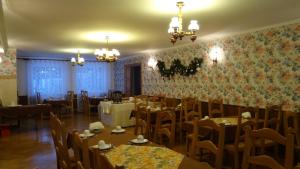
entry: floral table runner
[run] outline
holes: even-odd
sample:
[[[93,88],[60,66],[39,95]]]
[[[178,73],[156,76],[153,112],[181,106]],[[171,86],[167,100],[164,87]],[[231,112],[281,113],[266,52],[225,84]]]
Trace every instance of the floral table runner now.
[[[185,156],[181,154],[167,148],[163,147],[140,146],[128,145],[120,145],[120,146],[114,149],[107,153],[106,154],[106,155],[109,160],[114,166],[118,164],[118,165],[122,165],[125,166],[125,169],[176,169],[180,166],[179,165],[184,157]]]

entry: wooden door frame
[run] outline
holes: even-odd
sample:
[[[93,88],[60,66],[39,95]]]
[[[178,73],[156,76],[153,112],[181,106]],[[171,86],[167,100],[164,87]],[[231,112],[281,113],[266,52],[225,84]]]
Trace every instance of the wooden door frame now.
[[[132,67],[136,66],[140,66],[141,70],[140,77],[141,81],[140,79],[141,90],[141,94],[143,93],[143,89],[142,84],[143,84],[142,75],[143,73],[142,64],[140,61],[139,63],[127,64],[124,65],[124,91],[125,95],[131,96],[132,95],[131,86],[130,88],[131,84],[131,71],[130,71]],[[129,81],[126,81],[126,78],[127,80],[129,75]],[[128,72],[129,70],[129,74],[128,76]],[[129,87],[129,91],[128,89]]]

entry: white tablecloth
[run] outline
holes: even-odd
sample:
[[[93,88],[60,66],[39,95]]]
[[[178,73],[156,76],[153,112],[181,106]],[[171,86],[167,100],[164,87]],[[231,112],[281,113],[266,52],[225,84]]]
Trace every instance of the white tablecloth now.
[[[121,127],[126,127],[135,125],[135,119],[133,118],[129,119],[131,112],[135,107],[134,103],[129,102],[123,103],[115,104],[110,101],[101,101],[99,105],[98,106],[98,112],[100,117],[101,115],[101,120],[103,123],[111,126],[114,127],[118,125],[123,126]]]

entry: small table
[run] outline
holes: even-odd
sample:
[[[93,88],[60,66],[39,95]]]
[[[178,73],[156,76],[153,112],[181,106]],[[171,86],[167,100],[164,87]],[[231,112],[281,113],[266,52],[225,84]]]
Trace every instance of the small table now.
[[[37,133],[38,131],[38,121],[42,116],[45,113],[49,113],[50,111],[50,106],[46,104],[38,104],[36,105],[24,105],[14,106],[0,107],[0,116],[2,120],[4,121],[5,119],[10,120],[16,120],[18,121],[18,125],[20,126],[20,122],[27,119],[34,119],[35,121],[35,128]]]
[[[113,127],[119,125],[123,127],[126,127],[135,125],[135,119],[130,117],[131,112],[135,109],[135,107],[134,103],[129,102],[115,103],[111,102],[113,101],[101,101],[99,105],[98,106],[98,111],[99,115],[101,118],[102,122]]]

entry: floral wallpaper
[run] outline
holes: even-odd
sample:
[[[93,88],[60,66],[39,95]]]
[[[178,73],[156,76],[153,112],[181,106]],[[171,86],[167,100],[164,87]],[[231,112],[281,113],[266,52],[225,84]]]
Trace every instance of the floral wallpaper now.
[[[8,51],[6,55],[5,55],[2,53],[0,53],[0,57],[2,58],[2,63],[0,63],[0,78],[16,78],[16,50],[14,49],[8,49]]]
[[[142,72],[142,82],[143,94],[155,95],[158,94],[164,94],[167,96],[180,98],[188,96],[193,96],[203,101],[207,101],[210,98],[223,98],[225,103],[235,105],[245,105],[265,107],[267,103],[276,104],[284,103],[284,109],[292,110],[296,107],[299,111],[300,105],[300,23],[296,23],[254,32],[237,35],[205,42],[202,41],[190,44],[139,56],[135,56],[126,58],[117,62],[115,68],[115,88],[119,90],[124,90],[124,65],[128,64],[141,62],[143,67]],[[177,75],[170,79],[160,77],[157,69],[154,71],[147,67],[147,62],[150,57],[166,62],[166,67],[169,67],[172,61],[177,58],[187,65],[194,57],[204,58],[204,62],[196,75],[188,77]],[[223,49],[224,55],[222,60],[218,60],[218,64],[213,64],[209,56],[210,49],[216,45]]]

